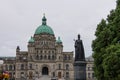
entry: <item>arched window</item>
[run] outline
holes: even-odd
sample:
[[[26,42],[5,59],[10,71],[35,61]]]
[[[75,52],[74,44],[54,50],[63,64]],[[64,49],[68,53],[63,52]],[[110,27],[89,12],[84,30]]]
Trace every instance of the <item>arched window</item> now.
[[[60,71],[61,68],[61,64],[58,65]]]
[[[30,62],[29,67],[29,69],[32,69],[32,64]]]
[[[64,56],[64,60],[67,60],[67,56],[65,54]]]
[[[39,58],[39,56],[37,54],[36,57],[37,61]]]
[[[70,65],[66,64],[66,70],[69,70],[69,66]]]
[[[24,64],[21,64],[21,70],[24,70]]]
[[[47,59],[47,56],[45,54],[44,59]]]
[[[12,65],[9,65],[9,70],[12,70]]]
[[[43,57],[42,58],[42,54],[40,57],[41,61]]]
[[[50,60],[50,55],[48,55],[48,59]]]
[[[55,57],[53,56],[55,55],[52,55],[52,59],[53,61]]]

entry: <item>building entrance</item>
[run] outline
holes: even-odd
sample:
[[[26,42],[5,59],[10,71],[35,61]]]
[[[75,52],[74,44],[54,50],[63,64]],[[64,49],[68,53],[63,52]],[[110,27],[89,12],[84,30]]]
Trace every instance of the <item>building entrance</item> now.
[[[58,78],[59,78],[63,77],[61,76],[61,72],[58,72]]]
[[[48,68],[47,67],[43,67],[42,70],[42,75],[48,75],[49,71],[48,73]]]

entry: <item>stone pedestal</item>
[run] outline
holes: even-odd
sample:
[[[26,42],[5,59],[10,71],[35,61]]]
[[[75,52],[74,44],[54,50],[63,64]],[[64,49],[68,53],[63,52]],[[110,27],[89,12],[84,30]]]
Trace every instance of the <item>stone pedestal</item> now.
[[[74,78],[75,76],[75,80],[86,80],[86,61],[75,61],[74,66],[75,74]]]

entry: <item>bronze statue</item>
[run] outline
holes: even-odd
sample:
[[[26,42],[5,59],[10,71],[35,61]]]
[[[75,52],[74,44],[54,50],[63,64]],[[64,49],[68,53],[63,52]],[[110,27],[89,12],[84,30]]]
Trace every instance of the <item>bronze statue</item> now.
[[[80,35],[78,35],[78,40],[75,40],[75,61],[84,61],[85,59],[84,50],[82,40],[80,40]]]

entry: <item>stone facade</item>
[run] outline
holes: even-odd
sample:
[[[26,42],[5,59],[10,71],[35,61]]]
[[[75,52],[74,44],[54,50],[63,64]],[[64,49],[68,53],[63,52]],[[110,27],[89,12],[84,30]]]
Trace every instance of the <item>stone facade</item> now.
[[[6,71],[10,72],[11,76],[11,80],[12,78],[14,80],[15,76],[15,69],[14,71],[15,68],[13,67],[16,67],[15,64],[16,66],[15,62],[16,64],[15,59],[15,57],[4,57],[1,59],[5,62],[1,65],[1,69],[4,70],[8,70]],[[91,57],[87,57],[86,60],[86,80],[96,80],[96,77],[95,79],[93,68],[94,70],[94,64],[93,63],[94,61],[92,57],[90,56]],[[11,66],[13,70],[10,69],[10,65],[13,65]],[[44,63],[40,64],[39,62],[39,65],[46,64]],[[73,75],[75,74],[73,73],[74,71],[70,74]],[[21,66],[17,66],[19,69],[20,67]],[[24,73],[26,72],[24,71],[23,71]],[[23,63],[22,61],[21,64]],[[54,74],[56,75],[56,73]],[[28,66],[27,65],[27,67],[28,67]],[[71,66],[70,65],[70,67],[71,67]],[[36,74],[36,76],[37,76],[37,75]],[[39,76],[39,75],[38,74],[38,76]],[[26,75],[26,77],[27,77],[27,76]],[[42,76],[41,75],[41,77],[42,77]],[[56,77],[57,77],[58,76],[56,76]],[[66,80],[67,80],[67,79],[66,78]],[[73,80],[74,80],[74,79],[73,78]]]
[[[1,58],[4,62],[2,66],[2,70],[5,71],[7,71],[11,74],[10,79],[15,80],[42,80],[43,78],[43,76],[47,76],[50,80],[74,80],[74,64],[73,51],[69,52],[64,52],[63,49],[63,44],[61,40],[60,41],[60,36],[56,41],[56,38],[53,31],[52,30],[46,23],[46,20],[45,15],[42,20],[42,25],[37,28],[34,35],[31,38],[28,42],[27,48],[29,49],[26,51],[21,51],[19,46],[17,46],[16,51],[16,57],[1,57],[0,60]],[[92,80],[91,73],[93,76],[93,69],[89,70],[88,71],[89,66],[92,67],[93,67],[93,61],[90,61],[86,59],[86,74],[87,72],[86,78],[87,80]],[[90,79],[89,78],[90,76]]]
[[[90,57],[86,58],[86,64],[87,62],[86,67],[86,80],[96,80],[95,76],[94,75],[94,60],[91,55]]]
[[[33,37],[29,40],[27,47],[28,47],[28,51],[21,51],[19,46],[17,46],[16,51],[16,56],[15,60],[11,61],[12,60],[5,60],[4,63],[4,70],[7,70],[7,72],[9,67],[10,74],[14,75],[15,79],[16,80],[34,80],[41,79],[42,76],[47,75],[50,79],[54,80],[58,79],[67,80],[74,80],[74,75],[73,58],[73,51],[69,52],[63,52],[63,46],[62,42],[59,37],[57,41],[53,31],[52,30],[46,23],[47,18],[46,20],[45,15],[42,20],[42,25],[37,28],[35,33]],[[6,65],[7,63],[7,67]],[[12,71],[14,72],[11,72]]]
[[[10,78],[14,80],[15,78],[15,66],[16,68],[15,64],[16,62],[15,57],[2,57],[2,59],[4,62],[2,66],[2,70],[4,71],[8,71],[10,75]]]

